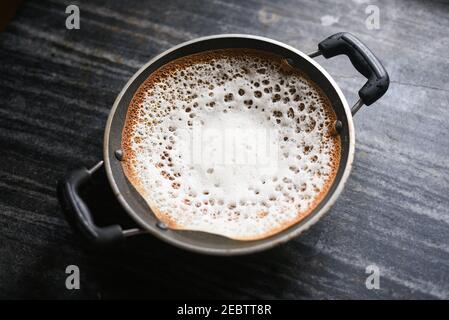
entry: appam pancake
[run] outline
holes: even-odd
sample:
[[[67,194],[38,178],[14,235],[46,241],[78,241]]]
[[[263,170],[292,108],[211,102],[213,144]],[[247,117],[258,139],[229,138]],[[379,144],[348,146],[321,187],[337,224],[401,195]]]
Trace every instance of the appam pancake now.
[[[209,51],[177,59],[161,67],[148,77],[135,94],[129,106],[122,134],[123,169],[127,178],[144,199],[153,213],[171,229],[203,231],[238,240],[254,240],[269,237],[297,223],[311,213],[328,191],[335,177],[340,160],[340,137],[334,133],[335,114],[326,95],[304,74],[290,67],[282,57],[260,51],[240,49]]]

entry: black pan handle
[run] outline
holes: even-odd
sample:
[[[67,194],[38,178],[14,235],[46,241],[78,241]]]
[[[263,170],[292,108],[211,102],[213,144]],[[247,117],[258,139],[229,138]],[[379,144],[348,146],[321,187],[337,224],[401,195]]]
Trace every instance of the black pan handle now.
[[[347,55],[355,68],[364,76],[369,80],[364,85],[359,91],[359,96],[362,104],[370,105],[376,101],[385,94],[389,86],[389,76],[385,68],[379,60],[366,45],[361,42],[358,38],[351,34],[346,32],[342,32],[333,35],[320,42],[318,45],[319,52],[315,55],[321,54],[326,58],[330,58],[342,54]]]
[[[80,232],[89,243],[100,246],[106,246],[117,243],[124,239],[124,233],[120,225],[113,225],[105,227],[100,227],[95,224],[93,218],[89,209],[79,194],[79,189],[91,179],[91,175],[104,163],[101,162],[90,170],[85,167],[69,172],[66,177],[58,182],[58,195],[60,203],[63,208],[69,223],[76,231]]]

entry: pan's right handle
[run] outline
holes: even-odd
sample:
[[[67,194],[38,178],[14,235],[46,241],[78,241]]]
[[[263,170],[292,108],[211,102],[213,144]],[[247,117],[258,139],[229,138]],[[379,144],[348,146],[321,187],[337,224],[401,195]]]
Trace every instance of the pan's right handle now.
[[[370,105],[376,101],[385,94],[389,86],[389,76],[386,70],[380,61],[367,46],[352,34],[346,32],[342,32],[333,35],[318,43],[318,50],[310,55],[312,58],[321,54],[326,58],[330,58],[342,54],[347,55],[355,68],[364,76],[369,79],[359,91],[360,100],[356,104],[352,110],[354,115],[363,104]]]
[[[69,224],[85,238],[90,243],[99,246],[108,246],[120,242],[127,236],[139,233],[139,229],[122,230],[121,226],[117,225],[113,225],[105,227],[100,227],[95,224],[91,212],[79,193],[80,188],[90,180],[93,173],[103,165],[103,160],[90,170],[84,167],[69,172],[66,177],[58,182],[58,197],[66,215]]]

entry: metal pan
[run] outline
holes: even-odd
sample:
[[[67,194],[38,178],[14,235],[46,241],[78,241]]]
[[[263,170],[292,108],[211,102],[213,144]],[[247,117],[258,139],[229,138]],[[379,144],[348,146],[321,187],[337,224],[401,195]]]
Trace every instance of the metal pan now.
[[[280,42],[266,38],[251,35],[231,34],[205,37],[186,42],[164,52],[147,63],[130,79],[116,99],[107,122],[104,138],[104,159],[91,169],[82,168],[71,172],[58,184],[58,192],[60,201],[72,226],[90,242],[97,245],[109,245],[138,234],[148,233],[178,247],[200,253],[220,255],[231,255],[252,253],[273,247],[301,234],[319,220],[332,206],[341,192],[350,173],[354,154],[354,136],[353,115],[364,105],[370,105],[385,93],[389,85],[389,76],[380,62],[368,48],[350,33],[338,33],[320,42],[317,51],[307,54]],[[126,179],[121,164],[121,136],[128,107],[133,95],[145,79],[158,68],[175,59],[203,51],[227,48],[249,48],[274,53],[287,59],[289,64],[307,74],[327,95],[337,116],[336,128],[341,136],[341,160],[336,177],[327,194],[320,203],[306,218],[282,232],[262,240],[248,241],[239,241],[203,232],[171,230],[157,219],[141,196]],[[129,215],[136,223],[136,228],[124,230],[118,225],[100,227],[95,224],[89,209],[79,194],[79,190],[91,177],[92,173],[104,164],[108,179],[116,197]],[[368,79],[359,92],[359,100],[351,109],[337,84],[332,78],[313,58],[319,55],[329,58],[342,54],[347,55],[356,69]]]

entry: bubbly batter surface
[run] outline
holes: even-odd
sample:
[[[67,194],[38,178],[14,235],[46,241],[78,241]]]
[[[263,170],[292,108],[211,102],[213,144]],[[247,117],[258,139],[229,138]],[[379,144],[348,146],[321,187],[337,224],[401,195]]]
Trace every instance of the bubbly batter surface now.
[[[305,75],[293,69],[281,57],[253,50],[231,49],[210,51],[175,60],[154,72],[143,84],[135,95],[129,107],[122,137],[124,156],[123,166],[126,176],[146,201],[155,215],[171,228],[203,231],[241,240],[252,240],[264,238],[279,232],[298,222],[309,214],[323,198],[335,178],[340,159],[340,137],[333,134],[333,125],[336,117],[328,99]]]

